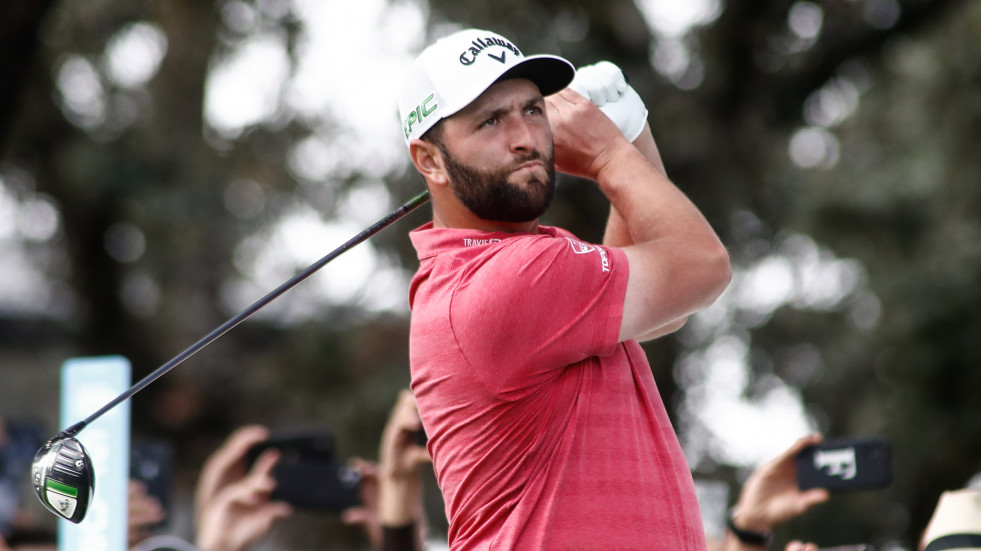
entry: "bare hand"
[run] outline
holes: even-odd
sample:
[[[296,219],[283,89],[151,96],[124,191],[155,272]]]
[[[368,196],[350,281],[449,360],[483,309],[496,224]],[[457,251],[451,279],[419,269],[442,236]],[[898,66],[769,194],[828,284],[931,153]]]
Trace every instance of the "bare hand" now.
[[[369,542],[374,548],[380,547],[382,540],[382,524],[379,515],[379,478],[378,474],[379,468],[376,463],[359,458],[352,458],[350,466],[361,475],[361,505],[344,510],[341,516],[341,521],[346,524],[361,526],[364,531]]]
[[[780,523],[800,515],[815,505],[827,501],[830,496],[826,489],[816,488],[803,491],[798,488],[795,458],[798,453],[807,446],[819,443],[823,438],[816,434],[801,438],[782,454],[773,460],[754,471],[744,486],[737,505],[737,523],[740,527],[752,530],[771,530]]]
[[[226,485],[216,493],[204,511],[200,512],[197,545],[203,551],[243,551],[267,534],[276,522],[292,514],[292,507],[286,503],[270,501],[270,495],[276,484],[272,472],[280,454],[275,450],[267,450],[258,458],[246,477]]]
[[[214,452],[206,461],[201,471],[195,491],[195,511],[198,516],[204,511],[219,492],[230,484],[244,477],[247,473],[246,456],[248,451],[252,446],[268,439],[269,433],[265,427],[254,425],[248,425],[238,429],[229,436],[219,449]]]
[[[575,176],[596,180],[605,165],[613,160],[617,153],[625,147],[633,148],[613,122],[590,101],[573,90],[567,89],[546,98],[547,111],[555,145],[555,160],[557,170]]]
[[[418,477],[422,466],[432,463],[427,449],[414,443],[413,435],[423,428],[416,405],[415,398],[411,390],[403,389],[399,394],[383,433],[380,448],[380,476],[391,478],[397,478]]]
[[[164,520],[165,512],[159,500],[148,494],[144,483],[130,479],[128,487],[128,546],[132,547],[152,535],[151,527]]]
[[[421,469],[432,462],[426,448],[416,444],[413,437],[422,427],[413,393],[408,389],[403,389],[399,394],[386,423],[379,448],[380,464],[355,458],[351,464],[362,476],[362,505],[342,511],[343,523],[362,526],[371,545],[376,548],[382,547],[383,526],[397,527],[413,523],[417,531],[417,548],[422,549],[423,535],[426,529],[422,495]]]

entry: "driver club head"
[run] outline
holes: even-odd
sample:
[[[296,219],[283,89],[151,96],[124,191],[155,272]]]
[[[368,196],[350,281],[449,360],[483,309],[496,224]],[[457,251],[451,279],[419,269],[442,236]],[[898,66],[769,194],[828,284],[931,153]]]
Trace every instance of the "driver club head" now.
[[[79,441],[72,437],[60,435],[48,441],[43,447],[39,449],[32,462],[32,484],[36,494],[44,506],[60,517],[75,523],[81,522],[85,516],[94,493],[95,477],[94,468],[88,453]]]

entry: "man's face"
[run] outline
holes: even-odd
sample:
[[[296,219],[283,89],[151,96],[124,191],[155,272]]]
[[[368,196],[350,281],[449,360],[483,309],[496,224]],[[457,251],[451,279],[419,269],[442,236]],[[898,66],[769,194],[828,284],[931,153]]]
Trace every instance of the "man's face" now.
[[[554,196],[555,184],[554,150],[542,96],[534,84],[524,78],[498,82],[467,108],[454,117],[438,144],[450,179],[450,186],[457,198],[475,215],[486,220],[520,223],[536,220],[547,210]]]

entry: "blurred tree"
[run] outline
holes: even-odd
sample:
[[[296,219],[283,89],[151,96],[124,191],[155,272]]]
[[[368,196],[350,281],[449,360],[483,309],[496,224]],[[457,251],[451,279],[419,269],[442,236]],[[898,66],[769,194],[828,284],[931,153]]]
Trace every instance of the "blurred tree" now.
[[[311,201],[325,219],[333,218],[337,198],[363,181],[356,172],[316,197],[318,190],[300,186],[286,164],[290,147],[314,131],[302,121],[290,121],[273,128],[259,122],[228,138],[205,121],[206,90],[210,73],[251,31],[229,27],[227,9],[250,9],[256,27],[281,33],[289,44],[299,29],[289,13],[268,13],[251,3],[182,1],[5,3],[0,8],[8,48],[0,55],[3,145],[0,182],[21,204],[38,197],[56,206],[60,223],[59,232],[37,248],[62,252],[66,259],[46,266],[50,281],[66,280],[71,291],[63,332],[45,332],[49,345],[68,337],[70,355],[123,354],[134,363],[134,380],[147,374],[235,313],[230,287],[242,277],[234,260],[243,240],[266,233],[296,204]],[[322,425],[337,430],[342,453],[374,457],[380,432],[397,389],[407,383],[404,321],[366,323],[371,316],[351,307],[338,307],[287,329],[253,323],[234,331],[133,399],[134,436],[165,435],[178,447],[180,475],[185,494],[202,459],[237,425],[254,421],[274,427]],[[157,58],[139,81],[115,70],[114,48],[126,39],[138,41],[145,57]],[[57,397],[56,381],[36,381],[47,396]],[[36,413],[54,426],[57,406]],[[371,396],[371,400],[352,401],[352,386]],[[272,288],[244,293],[249,302]],[[354,531],[332,525],[334,535]],[[30,319],[11,326],[36,327]],[[324,253],[340,243],[321,243]]]
[[[490,28],[516,39],[527,52],[554,51],[580,65],[608,59],[620,65],[646,101],[669,174],[700,206],[729,246],[738,273],[720,305],[676,336],[646,345],[659,386],[699,474],[726,471],[734,460],[707,415],[715,356],[748,370],[745,387],[730,389],[746,402],[766,402],[781,394],[802,400],[810,421],[829,436],[883,433],[895,447],[895,482],[887,491],[841,496],[780,533],[826,545],[863,541],[911,547],[942,490],[962,485],[981,468],[981,402],[970,395],[979,385],[979,228],[981,166],[973,151],[981,119],[980,4],[960,0],[695,1],[690,26],[666,28],[649,0],[411,2],[390,0],[392,10],[418,4],[428,11],[427,31],[432,38],[457,25]],[[344,168],[344,124],[328,112],[312,118],[287,107],[285,85],[277,82],[266,114],[231,131],[208,121],[209,84],[222,65],[257,37],[271,37],[286,53],[284,80],[295,76],[307,30],[299,2],[265,0],[49,2],[13,0],[0,6],[0,184],[25,209],[33,201],[55,206],[61,226],[54,236],[23,241],[54,289],[65,282],[70,293],[55,293],[43,326],[24,314],[4,313],[0,355],[48,340],[79,355],[121,353],[132,359],[139,378],[235,313],[235,307],[269,290],[242,284],[262,245],[275,245],[276,227],[303,205],[327,221],[340,219],[356,192],[380,185],[372,167]],[[373,309],[357,301],[320,306],[308,292],[232,332],[133,401],[137,431],[174,437],[189,470],[234,425],[252,421],[278,425],[326,423],[337,430],[342,450],[371,457],[395,391],[408,382],[405,312]],[[606,214],[605,201],[589,182],[564,178],[546,223],[564,226],[588,239],[599,239]],[[417,261],[403,233],[427,217],[422,211],[372,240],[382,262],[410,273]],[[302,174],[289,161],[309,140],[328,142],[335,166],[322,178]],[[113,53],[124,40],[136,40],[157,63],[138,77],[120,75]],[[398,202],[421,184],[406,164],[384,177],[384,186]],[[304,307],[315,310],[304,318],[286,315]],[[766,426],[754,432],[767,445]]]
[[[976,101],[981,84],[981,47],[966,38],[981,29],[981,7],[965,4],[956,10],[941,12],[915,33],[905,33],[883,42],[875,56],[863,56],[869,85],[853,118],[832,129],[839,144],[838,163],[832,170],[818,170],[794,187],[797,227],[834,247],[842,255],[862,259],[873,298],[859,301],[857,314],[870,307],[878,313],[876,331],[843,336],[835,345],[840,351],[828,370],[841,374],[817,383],[804,395],[816,404],[829,403],[833,395],[847,412],[836,424],[843,429],[877,431],[887,435],[896,450],[897,480],[888,495],[894,502],[905,505],[906,511],[892,510],[891,518],[880,520],[885,534],[907,522],[907,538],[913,542],[932,512],[941,491],[964,486],[981,468],[981,404],[969,394],[979,383],[981,317],[977,310],[981,258],[977,244],[981,229],[980,164],[973,150],[981,123],[981,105]]]

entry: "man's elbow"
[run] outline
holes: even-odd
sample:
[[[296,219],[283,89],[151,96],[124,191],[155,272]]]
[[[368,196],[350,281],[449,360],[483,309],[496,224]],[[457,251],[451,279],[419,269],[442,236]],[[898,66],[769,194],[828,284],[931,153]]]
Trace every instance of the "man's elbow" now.
[[[688,316],[684,316],[684,317],[669,323],[664,326],[636,338],[637,342],[643,342],[652,340],[666,336],[676,332],[684,326],[689,318]]]
[[[706,256],[703,268],[705,293],[702,301],[701,308],[706,308],[715,302],[727,288],[732,278],[732,268],[728,250],[719,242]]]
[[[721,295],[723,291],[727,288],[732,279],[733,273],[729,253],[727,249],[720,243],[718,247],[717,258],[719,277],[719,289],[718,294]]]

